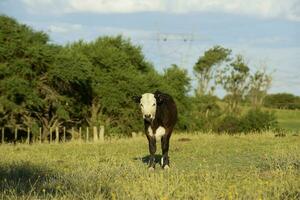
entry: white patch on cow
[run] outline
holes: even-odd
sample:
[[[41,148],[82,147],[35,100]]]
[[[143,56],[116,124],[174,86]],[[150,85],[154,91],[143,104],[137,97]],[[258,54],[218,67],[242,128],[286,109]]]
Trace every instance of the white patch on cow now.
[[[155,137],[157,141],[161,139],[162,136],[164,136],[166,131],[165,132],[165,128],[164,128],[161,126],[160,126],[156,129],[155,134],[153,131],[150,125],[148,128],[148,133],[151,137]]]
[[[161,158],[161,166],[163,166],[163,165],[164,160],[162,156]]]
[[[155,117],[156,111],[156,99],[152,93],[146,93],[141,96],[140,104],[141,108],[143,117],[144,119],[148,118],[145,116],[149,116],[152,121]]]
[[[150,125],[148,128],[148,133],[151,137],[155,134],[153,134],[153,131]]]
[[[162,139],[160,138],[165,135],[166,131],[164,127],[160,126],[156,129],[155,136],[156,140]]]

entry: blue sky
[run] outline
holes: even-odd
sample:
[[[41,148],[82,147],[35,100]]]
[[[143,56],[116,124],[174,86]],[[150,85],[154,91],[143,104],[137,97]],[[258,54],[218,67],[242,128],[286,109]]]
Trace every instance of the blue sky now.
[[[209,48],[217,44],[232,49],[234,54],[242,54],[246,59],[252,71],[256,70],[265,66],[273,76],[273,85],[269,92],[290,92],[300,96],[300,0],[248,0],[131,0],[117,0],[113,1],[105,0],[0,0],[0,13],[5,14],[31,26],[35,29],[44,31],[49,34],[53,42],[63,44],[80,39],[90,41],[101,35],[116,35],[121,34],[130,38],[136,44],[142,45],[144,54],[149,61],[153,63],[157,70],[161,71],[174,63],[186,69],[193,76],[192,67],[200,55]],[[218,95],[222,96],[222,91],[218,91]]]

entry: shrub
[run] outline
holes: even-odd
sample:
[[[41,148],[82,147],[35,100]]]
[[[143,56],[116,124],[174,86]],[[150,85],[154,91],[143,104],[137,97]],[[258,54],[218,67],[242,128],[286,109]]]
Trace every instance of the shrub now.
[[[263,111],[259,109],[251,109],[253,110],[249,110],[241,119],[241,127],[240,127],[243,132],[261,132],[263,131],[272,129],[276,127],[277,125],[277,120],[275,115],[274,112],[264,111]]]
[[[243,132],[245,133],[256,132],[260,132],[272,129],[275,129],[277,126],[277,122],[275,114],[272,112],[267,111],[263,111],[259,109],[252,109],[247,112],[244,116],[240,117],[240,118],[232,115],[228,115],[221,119],[216,128],[217,133],[224,133],[234,134]]]
[[[300,109],[300,97],[296,96],[292,94],[286,93],[280,93],[276,94],[271,94],[267,96],[266,97],[264,101],[264,106],[272,108],[285,109],[289,109],[293,110],[296,109]]]
[[[224,133],[233,134],[241,132],[241,123],[239,118],[235,116],[231,115],[228,115],[221,119],[221,120],[218,124],[216,128],[216,131],[219,133]]]

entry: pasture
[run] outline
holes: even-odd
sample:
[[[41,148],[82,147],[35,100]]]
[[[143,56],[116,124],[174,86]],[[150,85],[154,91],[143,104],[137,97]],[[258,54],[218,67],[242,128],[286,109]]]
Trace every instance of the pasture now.
[[[273,109],[275,112],[276,116],[278,119],[279,127],[289,130],[295,131],[300,130],[300,110],[287,110]]]
[[[171,169],[163,171],[157,163],[154,173],[147,170],[148,147],[145,137],[138,137],[131,139],[114,139],[99,143],[86,143],[74,142],[63,144],[37,144],[31,145],[19,144],[15,145],[7,144],[0,146],[0,199],[7,199],[300,199],[300,135],[288,135],[284,137],[276,137],[271,133],[234,136],[207,134],[177,134],[171,138],[170,153]],[[160,154],[160,145],[158,145],[158,154]]]

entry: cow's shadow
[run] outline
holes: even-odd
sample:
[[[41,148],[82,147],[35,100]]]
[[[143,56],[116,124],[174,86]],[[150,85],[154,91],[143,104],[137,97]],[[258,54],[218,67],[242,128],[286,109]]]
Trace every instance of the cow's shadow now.
[[[150,155],[148,155],[141,157],[136,157],[132,159],[134,160],[138,160],[145,164],[148,164],[150,160]],[[155,155],[155,163],[160,163],[162,156],[163,155]]]

